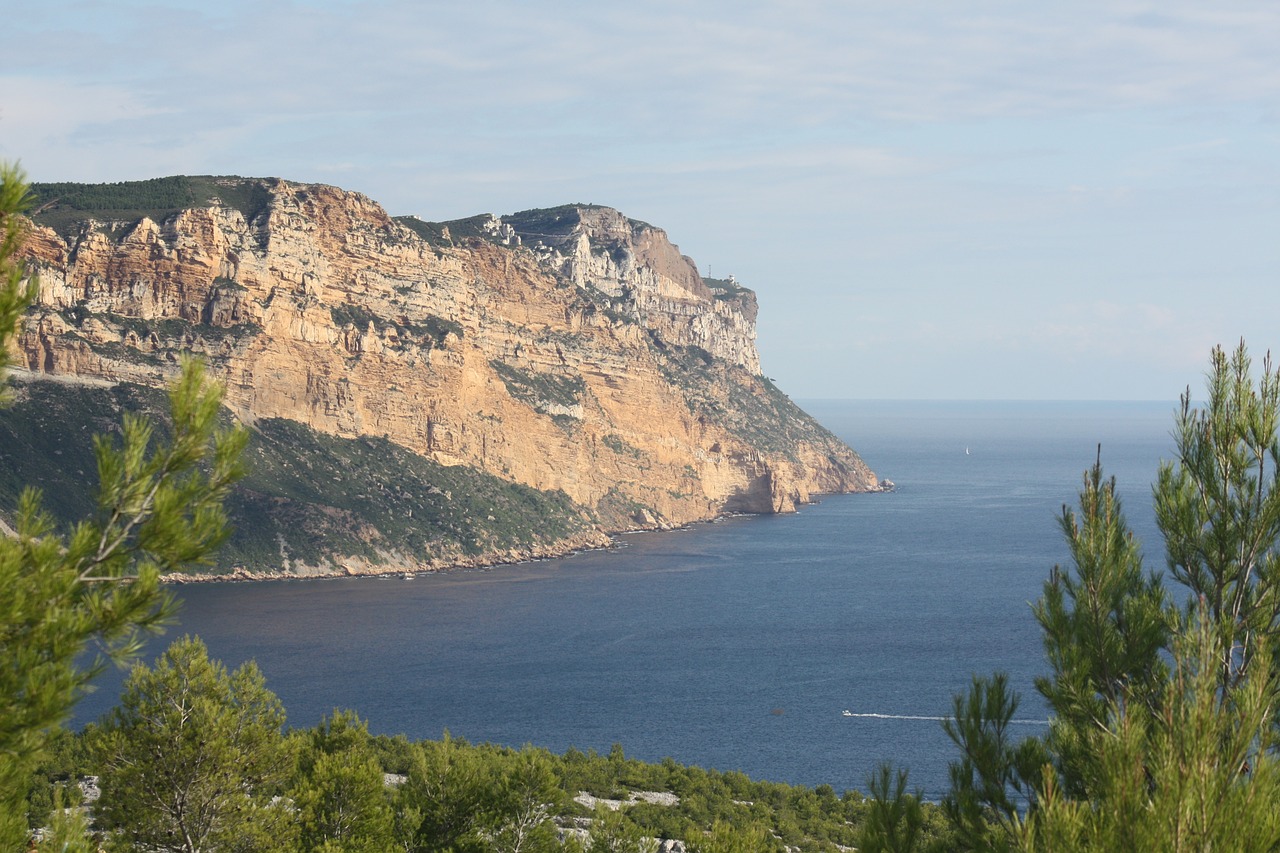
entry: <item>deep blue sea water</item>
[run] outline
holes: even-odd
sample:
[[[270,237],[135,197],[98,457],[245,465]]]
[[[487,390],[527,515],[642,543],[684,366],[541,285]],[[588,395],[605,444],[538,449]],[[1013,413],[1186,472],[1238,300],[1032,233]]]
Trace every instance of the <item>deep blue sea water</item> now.
[[[182,587],[181,621],[166,636],[197,633],[230,668],[255,658],[296,726],[311,726],[335,707],[355,709],[379,732],[438,738],[444,729],[470,740],[606,751],[616,742],[630,755],[746,772],[755,778],[857,789],[885,759],[910,768],[911,782],[932,799],[942,796],[954,750],[938,722],[973,676],[1004,669],[1023,696],[1022,720],[1045,718],[1031,681],[1043,668],[1042,642],[1029,608],[1052,566],[1067,559],[1056,521],[1063,503],[1072,503],[1101,442],[1104,468],[1117,477],[1128,514],[1153,566],[1164,564],[1150,509],[1150,487],[1159,460],[1170,456],[1173,403],[1037,403],[808,401],[804,407],[861,453],[873,470],[899,485],[894,493],[829,497],[791,516],[730,519],[680,532],[628,535],[619,549],[509,567],[401,579],[348,579]],[[77,722],[91,720],[115,701],[120,677],[113,672],[78,709]]]

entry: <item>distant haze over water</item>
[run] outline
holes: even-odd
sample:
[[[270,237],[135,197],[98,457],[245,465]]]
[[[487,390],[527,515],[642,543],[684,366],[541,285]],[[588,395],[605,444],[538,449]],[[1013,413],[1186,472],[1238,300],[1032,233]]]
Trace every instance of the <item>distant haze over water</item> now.
[[[1100,442],[1105,471],[1117,477],[1126,509],[1152,567],[1163,567],[1163,548],[1155,534],[1149,491],[1159,459],[1170,457],[1173,403],[1049,403],[802,401],[803,406],[858,451],[878,474],[899,484],[895,493],[830,497],[796,515],[730,519],[684,531],[626,536],[620,549],[524,565],[401,579],[349,579],[182,587],[181,621],[148,650],[148,658],[181,633],[198,633],[230,668],[254,657],[297,726],[311,726],[335,707],[356,709],[375,731],[436,739],[445,729],[468,740],[605,751],[618,742],[629,755],[655,761],[664,758],[780,781],[865,790],[866,778],[883,759],[907,766],[929,799],[941,797],[954,750],[938,722],[973,675],[1005,670],[1025,700],[1017,716],[1028,734],[1042,732],[1045,713],[1031,680],[1045,669],[1040,634],[1029,607],[1053,565],[1067,560],[1056,520],[1064,503],[1073,503]],[[115,702],[120,678],[114,672],[79,709],[77,723],[92,719]]]

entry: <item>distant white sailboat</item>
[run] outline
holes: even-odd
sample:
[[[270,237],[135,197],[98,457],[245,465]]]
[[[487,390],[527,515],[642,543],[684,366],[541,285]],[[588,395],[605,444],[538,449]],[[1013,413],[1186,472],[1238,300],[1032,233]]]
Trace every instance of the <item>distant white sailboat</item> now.
[[[965,450],[965,454],[966,456],[970,455],[970,450],[968,446],[966,446]]]

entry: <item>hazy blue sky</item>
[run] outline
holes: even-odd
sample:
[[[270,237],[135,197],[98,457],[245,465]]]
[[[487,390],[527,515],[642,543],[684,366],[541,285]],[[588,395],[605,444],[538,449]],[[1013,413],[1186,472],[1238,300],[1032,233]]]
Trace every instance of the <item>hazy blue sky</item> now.
[[[605,204],[664,228],[705,274],[734,274],[760,296],[759,345],[765,371],[794,397],[1170,399],[1201,380],[1211,346],[1246,339],[1257,355],[1280,346],[1280,2],[1260,2],[725,2],[421,2],[417,1],[6,2],[0,76],[0,157],[20,160],[33,180],[119,181],[177,174],[237,174],[329,183],[366,193],[394,213],[445,219],[580,201]]]

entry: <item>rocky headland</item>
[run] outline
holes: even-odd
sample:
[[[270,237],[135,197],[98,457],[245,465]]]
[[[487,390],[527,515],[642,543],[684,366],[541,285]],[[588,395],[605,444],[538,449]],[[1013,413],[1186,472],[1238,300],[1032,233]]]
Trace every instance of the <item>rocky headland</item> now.
[[[120,409],[156,407],[154,391],[174,375],[181,353],[197,352],[225,386],[229,412],[253,428],[252,473],[233,500],[238,533],[216,571],[261,576],[407,571],[508,561],[604,544],[615,531],[677,527],[731,513],[787,513],[819,494],[877,490],[881,483],[854,452],[814,421],[762,375],[755,345],[756,295],[733,280],[706,280],[660,229],[601,206],[577,205],[441,223],[394,216],[360,193],[275,179],[169,178],[115,185],[36,184],[37,204],[25,254],[39,276],[39,294],[17,343],[27,372],[11,422],[11,450],[0,455],[16,483],[43,454],[75,455],[85,423],[100,431]],[[46,491],[83,486],[84,464],[47,455]],[[0,489],[0,517],[13,510]]]

